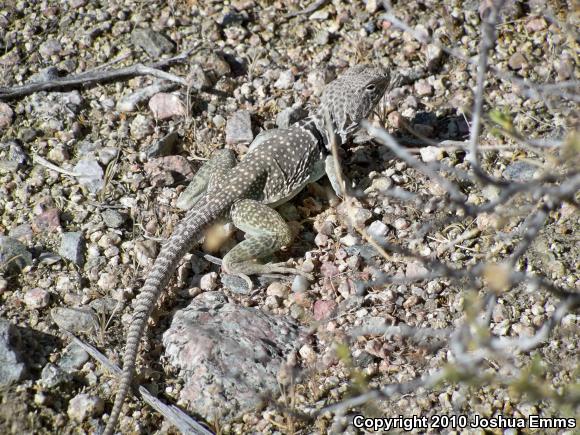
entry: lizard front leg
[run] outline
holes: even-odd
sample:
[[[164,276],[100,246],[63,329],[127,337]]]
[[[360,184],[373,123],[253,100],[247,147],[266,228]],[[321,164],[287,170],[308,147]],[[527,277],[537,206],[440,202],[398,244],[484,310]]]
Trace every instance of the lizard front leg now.
[[[262,259],[290,244],[292,240],[292,234],[290,228],[277,211],[255,200],[245,199],[235,203],[230,211],[232,221],[236,227],[246,233],[246,239],[234,247],[225,255],[222,265],[224,272],[237,275],[245,279],[251,289],[252,283],[248,275],[261,274],[299,274],[311,279],[310,275],[295,268],[288,267],[283,263],[272,263],[262,264],[256,261]]]
[[[195,175],[186,189],[181,194],[177,201],[176,206],[183,210],[190,210],[207,190],[219,185],[220,179],[237,164],[233,151],[228,149],[224,149],[217,152],[213,157],[203,164]]]

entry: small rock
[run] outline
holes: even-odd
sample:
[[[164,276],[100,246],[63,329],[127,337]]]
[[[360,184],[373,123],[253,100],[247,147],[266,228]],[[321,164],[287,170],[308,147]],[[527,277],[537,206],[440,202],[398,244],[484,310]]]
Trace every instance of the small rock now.
[[[253,136],[251,125],[251,120],[250,113],[245,110],[240,110],[236,112],[228,119],[226,127],[226,143],[231,144],[242,144],[240,143],[248,144],[252,142]]]
[[[360,239],[352,234],[347,234],[347,235],[341,238],[340,239],[340,243],[345,246],[347,247],[351,247],[356,245],[360,243]]]
[[[12,124],[13,116],[13,111],[8,104],[4,103],[5,102],[0,102],[0,131],[4,130]]]
[[[402,230],[407,229],[410,225],[408,221],[406,219],[402,218],[398,218],[393,222],[393,226],[398,230]]]
[[[131,34],[131,39],[134,45],[136,45],[143,49],[151,58],[156,59],[160,58],[162,54],[174,52],[174,43],[167,37],[151,29],[145,29],[135,28]]]
[[[62,234],[61,242],[58,253],[64,258],[69,260],[80,266],[84,263],[84,239],[81,232],[66,232]]]
[[[35,288],[28,291],[24,294],[23,301],[29,308],[34,309],[45,308],[48,304],[50,299],[50,295],[48,291],[40,288]]]
[[[529,163],[522,161],[516,161],[516,162],[509,164],[502,174],[506,179],[517,181],[528,181],[533,179],[534,175],[538,169],[538,167]]]
[[[317,234],[314,240],[315,244],[320,247],[326,247],[329,239],[329,237],[321,233],[320,233],[318,234]]]
[[[408,278],[413,278],[426,275],[428,274],[428,269],[427,269],[420,263],[416,262],[412,262],[407,264],[405,275]]]
[[[414,87],[417,94],[418,95],[422,97],[427,96],[431,96],[433,93],[433,87],[425,80],[420,80],[415,83]]]
[[[516,52],[509,58],[508,63],[509,67],[513,70],[518,70],[522,68],[523,66],[527,64],[527,61],[524,55],[520,52]]]
[[[210,291],[214,290],[217,286],[218,280],[218,274],[215,272],[212,272],[205,274],[201,277],[199,286],[202,290],[206,291]]]
[[[191,68],[186,80],[190,84],[192,88],[199,91],[212,86],[213,82],[200,65],[194,64]]]
[[[96,315],[90,308],[78,308],[56,307],[51,310],[51,318],[60,328],[75,333],[85,333],[95,331],[99,323]]]
[[[319,321],[330,318],[334,313],[337,307],[337,303],[332,300],[318,300],[314,303],[313,310],[315,320]]]
[[[193,177],[193,171],[189,162],[185,157],[178,155],[169,156],[156,158],[149,161],[144,165],[144,170],[153,185],[161,186],[164,185],[172,184],[176,181],[184,181]]]
[[[274,296],[280,298],[280,299],[284,299],[288,296],[289,290],[288,286],[280,282],[276,281],[269,285],[266,291],[266,294],[270,296]]]
[[[308,279],[301,275],[296,275],[293,281],[291,289],[293,293],[303,293],[307,291],[310,286],[310,281],[309,283]]]
[[[301,107],[290,107],[283,110],[277,115],[276,120],[276,125],[280,128],[287,128],[291,125],[305,118],[309,114],[306,110]]]
[[[165,93],[162,92],[154,95],[149,102],[149,107],[156,119],[163,120],[176,116],[184,116],[186,113],[186,109],[179,97],[173,94]]]
[[[62,45],[58,41],[53,39],[49,39],[42,43],[39,48],[39,52],[43,58],[47,59],[56,54],[60,53],[62,49]]]
[[[154,143],[147,149],[146,154],[149,159],[156,157],[161,157],[171,155],[174,151],[179,138],[177,131],[172,131]]]
[[[98,396],[81,393],[70,400],[67,412],[68,416],[73,420],[80,422],[85,421],[87,418],[99,416],[104,412],[104,401]]]
[[[445,154],[445,150],[441,148],[434,146],[421,147],[419,151],[420,151],[421,159],[426,163],[433,162],[442,160]]]
[[[12,325],[9,321],[0,318],[0,385],[7,385],[20,380],[26,374],[26,366],[21,360],[20,354],[21,338],[20,334],[17,328]]]
[[[41,378],[39,382],[46,388],[53,388],[61,384],[70,382],[72,380],[72,376],[70,374],[54,364],[48,363],[43,369],[41,373]]]
[[[132,138],[136,140],[141,140],[148,136],[154,131],[154,127],[151,119],[143,114],[137,114],[131,123],[130,128],[130,133]]]
[[[64,351],[58,363],[59,367],[68,372],[73,372],[81,368],[89,359],[89,355],[82,347],[75,343],[70,343]]]
[[[377,240],[381,240],[385,238],[388,233],[388,226],[381,221],[377,220],[371,223],[367,228],[367,232],[373,239]]]
[[[32,256],[25,246],[19,241],[10,237],[0,236],[0,272],[15,273],[32,264]]]
[[[109,228],[120,228],[124,224],[125,220],[125,216],[120,213],[116,210],[112,209],[107,209],[102,212],[101,216],[105,224]]]
[[[526,30],[531,33],[535,32],[539,32],[546,29],[547,28],[547,24],[546,20],[542,17],[536,17],[527,22],[525,25]]]
[[[290,70],[286,70],[281,73],[278,79],[274,84],[274,87],[278,89],[291,89],[295,79],[294,80],[294,75],[292,71]]]
[[[40,214],[33,217],[32,224],[32,228],[34,232],[38,233],[42,233],[53,232],[57,230],[61,227],[60,223],[59,214],[59,210],[55,208],[48,208],[40,213]]]
[[[426,50],[426,64],[427,68],[431,71],[436,71],[440,64],[443,58],[443,50],[438,46],[432,44],[428,44]]]
[[[73,170],[77,175],[78,182],[90,192],[95,193],[99,192],[104,186],[104,171],[95,159],[89,157],[82,159],[75,165]]]

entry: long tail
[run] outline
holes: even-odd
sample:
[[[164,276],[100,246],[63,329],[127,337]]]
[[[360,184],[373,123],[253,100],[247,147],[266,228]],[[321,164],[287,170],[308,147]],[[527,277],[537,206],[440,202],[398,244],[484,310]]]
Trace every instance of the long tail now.
[[[168,283],[179,261],[191,247],[196,237],[204,227],[224,212],[232,203],[226,199],[216,200],[218,198],[209,199],[205,195],[185,217],[168,240],[157,257],[141,291],[137,297],[133,319],[128,331],[122,372],[113,408],[106,426],[102,435],[112,435],[114,431],[126,397],[130,389],[135,370],[136,360],[140,342],[149,317],[162,291]]]

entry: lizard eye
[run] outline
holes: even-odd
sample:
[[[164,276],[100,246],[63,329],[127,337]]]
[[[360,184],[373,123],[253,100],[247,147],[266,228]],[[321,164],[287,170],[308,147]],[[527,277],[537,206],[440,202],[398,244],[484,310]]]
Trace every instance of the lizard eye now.
[[[366,90],[369,92],[374,92],[376,89],[376,85],[373,83],[370,84],[366,86]]]

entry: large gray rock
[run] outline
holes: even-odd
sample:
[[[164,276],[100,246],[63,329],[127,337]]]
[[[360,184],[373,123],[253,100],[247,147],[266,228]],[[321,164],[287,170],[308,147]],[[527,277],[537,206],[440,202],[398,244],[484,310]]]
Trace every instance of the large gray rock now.
[[[171,327],[164,333],[163,340],[169,362],[181,370],[179,376],[185,383],[180,395],[191,410],[209,420],[214,419],[218,411],[220,419],[230,420],[257,406],[263,396],[275,395],[279,390],[277,374],[287,355],[300,345],[300,328],[290,319],[267,314],[255,308],[250,308],[228,303],[226,297],[221,292],[208,292],[200,295],[187,307],[175,314]]]

